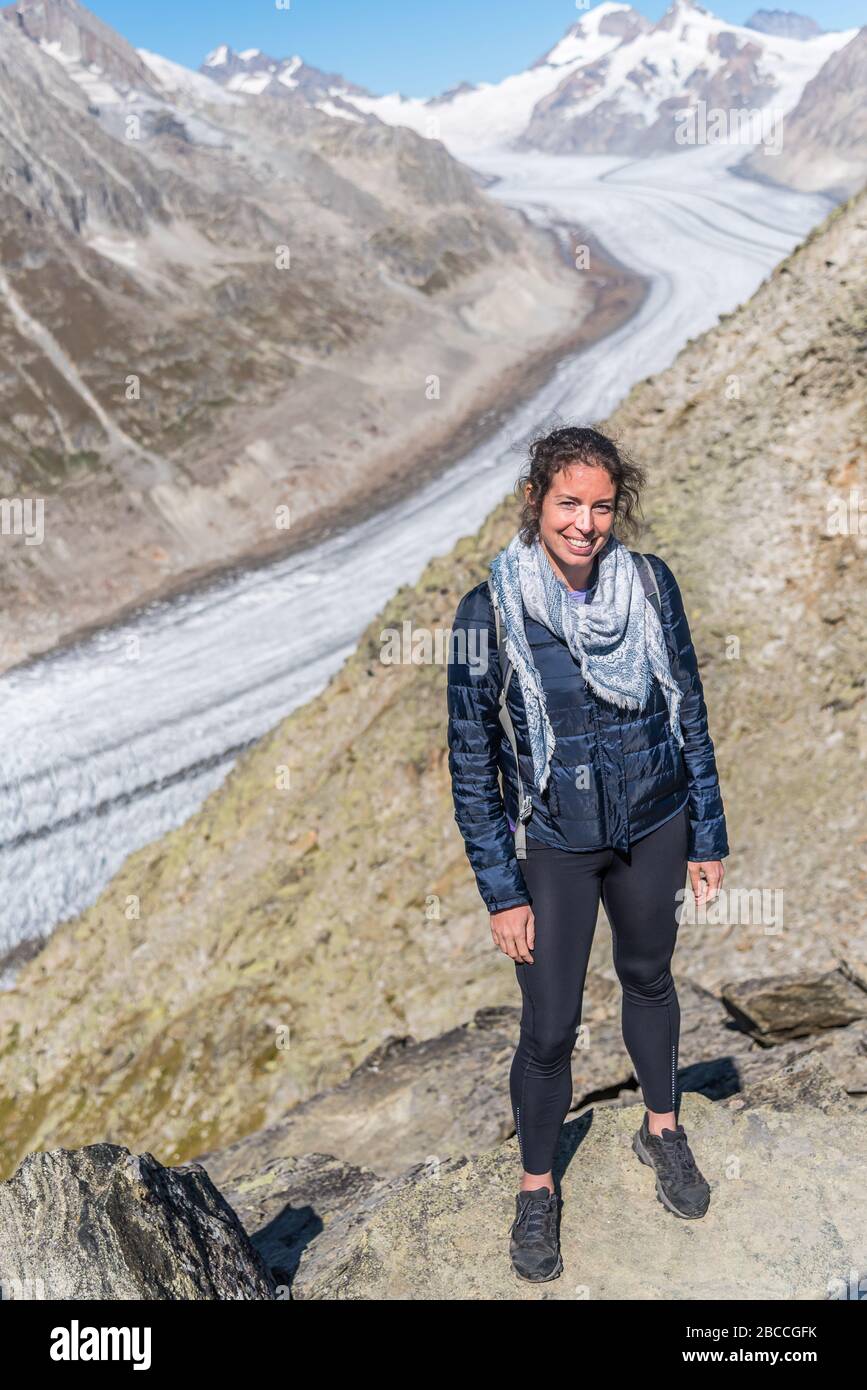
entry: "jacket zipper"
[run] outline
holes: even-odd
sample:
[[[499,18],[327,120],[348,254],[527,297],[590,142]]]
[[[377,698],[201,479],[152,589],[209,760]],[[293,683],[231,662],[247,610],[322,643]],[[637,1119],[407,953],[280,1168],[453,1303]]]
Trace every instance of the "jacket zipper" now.
[[[603,811],[605,820],[606,841],[610,841],[610,831],[609,812],[604,770],[604,761],[602,757],[600,725],[599,724],[598,711],[593,694],[585,681],[585,687],[592,709],[597,741],[597,750],[600,756],[600,773],[602,792]]]

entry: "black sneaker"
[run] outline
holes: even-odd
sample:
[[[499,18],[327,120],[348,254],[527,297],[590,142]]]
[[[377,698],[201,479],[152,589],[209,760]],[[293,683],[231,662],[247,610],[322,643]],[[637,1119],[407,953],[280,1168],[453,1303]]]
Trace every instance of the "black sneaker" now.
[[[514,1271],[520,1278],[534,1282],[544,1282],[558,1277],[563,1267],[558,1238],[559,1198],[546,1187],[525,1191],[519,1191],[516,1198],[516,1217],[510,1232],[510,1254]]]
[[[695,1219],[703,1216],[708,1209],[711,1189],[697,1166],[688,1144],[685,1130],[680,1123],[675,1130],[664,1128],[660,1137],[652,1134],[648,1128],[648,1116],[645,1110],[640,1129],[635,1134],[632,1147],[641,1161],[655,1169],[657,1198],[670,1210],[680,1217]]]

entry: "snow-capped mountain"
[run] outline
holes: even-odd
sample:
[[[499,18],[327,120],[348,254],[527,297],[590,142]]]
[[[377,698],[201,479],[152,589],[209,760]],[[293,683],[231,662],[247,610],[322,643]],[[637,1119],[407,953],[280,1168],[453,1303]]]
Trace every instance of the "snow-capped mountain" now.
[[[573,25],[552,49],[520,73],[510,75],[496,83],[461,84],[449,92],[429,99],[406,98],[397,93],[371,98],[352,98],[355,108],[375,115],[389,124],[405,124],[430,137],[441,139],[459,158],[481,148],[514,147],[526,131],[538,104],[552,94],[561,82],[582,69],[592,74],[620,46],[631,42],[651,25],[631,6],[606,0]]]
[[[225,44],[217,47],[203,62],[200,72],[233,93],[256,97],[265,94],[284,97],[289,94],[326,113],[354,120],[362,119],[350,103],[353,97],[369,97],[371,93],[335,74],[327,74],[307,64],[297,55],[281,60],[275,59],[255,48],[236,53]]]
[[[343,118],[376,117],[389,124],[409,126],[425,136],[442,140],[453,154],[465,158],[488,148],[536,149],[555,154],[615,154],[637,157],[672,151],[692,142],[682,112],[691,108],[738,114],[730,130],[716,131],[716,138],[743,143],[768,142],[809,82],[837,50],[845,46],[858,32],[822,33],[812,20],[784,11],[758,11],[743,27],[725,22],[691,0],[675,0],[656,24],[628,4],[605,0],[577,21],[549,51],[521,72],[494,83],[463,83],[428,99],[373,95],[337,76],[308,67],[298,55],[280,61],[253,49],[237,54],[224,44],[207,57],[201,70],[229,91],[249,96],[288,94]],[[748,121],[747,112],[762,112]]]
[[[538,103],[518,146],[558,153],[613,153],[640,156],[675,149],[692,141],[683,138],[684,123],[678,114],[701,103],[709,110],[723,111],[768,109],[776,121],[796,103],[804,86],[837,47],[846,42],[845,36],[829,34],[806,41],[763,34],[722,21],[690,0],[677,0],[656,24],[642,27],[594,65],[581,64]]]
[[[296,54],[280,60],[254,47],[238,52],[223,43],[208,55],[197,73],[154,53],[137,49],[74,0],[18,0],[0,10],[0,16],[57,61],[85,94],[107,129],[117,136],[131,111],[139,114],[145,131],[171,129],[201,144],[223,145],[227,139],[219,111],[229,106],[256,109],[264,97],[275,121],[284,102],[297,112],[362,125],[404,126],[445,145],[452,154],[469,162],[487,150],[538,150],[553,154],[613,154],[630,158],[654,156],[707,140],[758,147],[758,156],[741,161],[743,173],[841,196],[860,175],[857,110],[864,96],[863,64],[856,59],[832,63],[855,40],[858,30],[822,34],[815,22],[787,11],[758,10],[743,26],[729,24],[690,0],[675,0],[656,24],[628,4],[604,0],[571,26],[553,47],[522,71],[495,83],[460,83],[430,99],[374,94],[338,74],[323,72]],[[821,72],[825,75],[802,120],[799,104]],[[788,157],[772,162],[765,154],[780,155],[795,110]],[[706,114],[724,118],[711,131]],[[703,133],[697,129],[700,110],[705,122]],[[835,90],[845,75],[846,91]]]
[[[388,122],[411,125],[422,133],[438,135],[454,153],[467,157],[480,148],[500,145],[565,154],[613,153],[636,157],[679,148],[677,112],[701,102],[714,109],[763,109],[776,120],[795,106],[804,88],[832,54],[854,38],[855,30],[796,38],[731,24],[688,0],[675,0],[663,17],[653,25],[631,6],[604,0],[570,28],[563,39],[525,71],[493,84],[463,85],[443,98],[410,101],[397,94],[376,98],[350,98],[353,105]],[[760,122],[750,138],[765,138]]]
[[[202,117],[209,107],[278,101],[353,123],[405,126],[444,144],[454,156],[468,160],[488,149],[538,150],[554,154],[612,154],[635,158],[673,151],[703,140],[686,115],[701,110],[723,116],[707,139],[747,145],[781,143],[784,118],[796,107],[807,85],[858,31],[822,33],[813,21],[787,11],[757,11],[744,26],[729,24],[690,0],[675,0],[656,24],[630,5],[606,0],[582,16],[551,49],[520,72],[493,83],[461,83],[429,99],[405,97],[399,92],[378,96],[342,76],[321,71],[296,54],[282,60],[254,48],[236,52],[224,43],[208,55],[197,73],[145,50],[137,51],[74,0],[19,0],[0,12],[61,63],[98,108],[128,109],[135,104],[162,120],[165,107],[181,102],[193,107],[198,139],[208,139]],[[811,117],[813,127],[822,120],[820,111]]]

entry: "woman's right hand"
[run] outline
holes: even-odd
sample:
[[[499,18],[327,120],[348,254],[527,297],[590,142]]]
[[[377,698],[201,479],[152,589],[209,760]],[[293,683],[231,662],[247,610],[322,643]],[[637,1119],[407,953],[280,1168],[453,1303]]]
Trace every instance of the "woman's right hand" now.
[[[530,905],[524,904],[490,915],[491,932],[495,943],[502,952],[514,960],[533,964],[531,952],[535,943],[535,930],[533,913]]]

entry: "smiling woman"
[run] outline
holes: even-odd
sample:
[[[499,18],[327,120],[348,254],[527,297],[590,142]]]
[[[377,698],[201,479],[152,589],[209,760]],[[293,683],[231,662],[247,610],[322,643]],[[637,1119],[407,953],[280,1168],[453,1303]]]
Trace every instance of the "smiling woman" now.
[[[723,808],[698,667],[677,582],[663,559],[629,551],[618,535],[636,531],[643,472],[606,436],[593,429],[565,427],[534,441],[517,490],[524,504],[518,533],[491,563],[491,579],[463,596],[452,629],[464,642],[479,628],[494,656],[480,671],[455,652],[449,666],[449,759],[456,816],[498,948],[513,960],[523,999],[520,1038],[509,1073],[512,1107],[524,1171],[509,1245],[516,1274],[535,1283],[555,1278],[562,1270],[552,1163],[562,1124],[572,1100],[571,1057],[581,1016],[582,996],[600,900],[612,925],[615,967],[623,990],[622,1031],[647,1108],[632,1145],[641,1161],[656,1168],[660,1200],[679,1217],[701,1217],[710,1197],[676,1116],[680,1010],[671,969],[687,867],[697,903],[719,892],[728,848]]]
[[[606,436],[591,428],[563,428],[533,442],[529,451],[529,465],[516,484],[516,494],[524,500],[521,518],[521,538],[527,546],[540,537],[555,572],[571,589],[587,589],[595,559],[610,534],[617,514],[621,535],[629,536],[636,531],[640,489],[645,485],[645,473]],[[572,465],[564,472],[563,464],[567,457]]]

